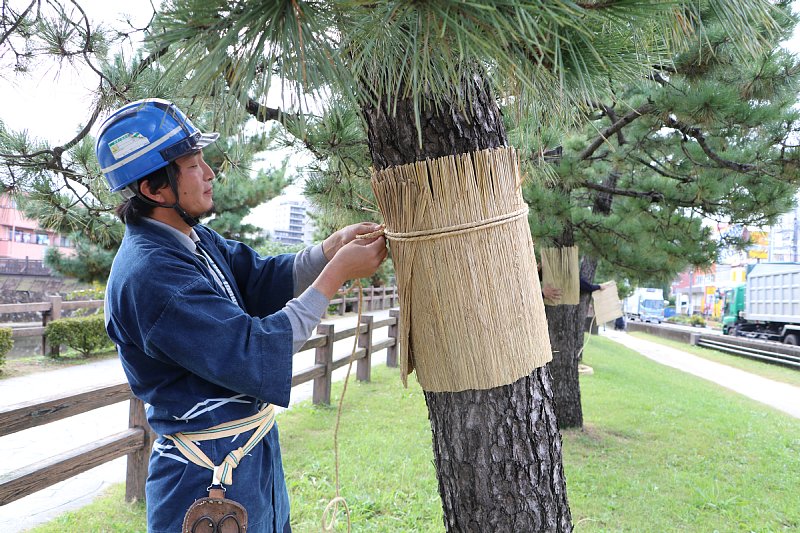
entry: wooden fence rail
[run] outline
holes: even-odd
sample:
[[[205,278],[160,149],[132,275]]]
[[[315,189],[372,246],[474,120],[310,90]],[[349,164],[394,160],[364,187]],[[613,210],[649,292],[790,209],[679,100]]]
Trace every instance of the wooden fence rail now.
[[[61,296],[51,296],[47,302],[22,303],[16,304],[0,304],[0,316],[31,312],[40,312],[42,316],[42,326],[12,327],[12,339],[28,337],[40,337],[42,342],[42,354],[48,354],[52,356],[58,356],[60,352],[60,346],[49,346],[45,333],[46,327],[49,322],[62,318],[63,312],[78,309],[97,309],[103,307],[103,300],[64,301]],[[364,287],[362,295],[363,311],[370,311],[383,310],[394,307],[398,304],[398,297],[396,287]],[[339,315],[345,315],[349,303],[353,312],[358,312],[358,292],[352,289],[339,291],[329,303],[336,306],[336,310]]]
[[[124,455],[128,456],[126,479],[126,501],[143,500],[150,451],[155,436],[146,421],[143,402],[132,396],[129,385],[125,382],[90,388],[80,391],[0,408],[0,437],[42,425],[123,401],[130,401],[128,430],[102,438],[95,442],[43,460],[0,476],[0,506],[4,505]],[[313,380],[312,400],[316,404],[330,404],[332,375],[333,370],[349,364],[351,353],[334,359],[333,342],[358,336],[358,348],[355,354],[357,380],[370,381],[371,355],[387,349],[387,366],[397,367],[397,329],[399,309],[391,309],[389,318],[378,320],[372,315],[362,315],[360,325],[336,331],[333,323],[323,323],[318,326],[317,333],[306,342],[300,351],[315,349],[315,361],[313,366],[293,372],[292,387]],[[389,338],[379,342],[373,342],[373,332],[387,326]]]

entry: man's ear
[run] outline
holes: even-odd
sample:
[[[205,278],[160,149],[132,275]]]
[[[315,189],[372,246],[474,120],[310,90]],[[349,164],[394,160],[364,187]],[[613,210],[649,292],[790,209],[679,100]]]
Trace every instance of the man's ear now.
[[[147,198],[157,203],[161,204],[168,203],[169,198],[166,198],[165,194],[169,188],[166,184],[159,188],[155,193],[151,192],[149,180],[145,179],[140,182],[139,189],[141,194]]]

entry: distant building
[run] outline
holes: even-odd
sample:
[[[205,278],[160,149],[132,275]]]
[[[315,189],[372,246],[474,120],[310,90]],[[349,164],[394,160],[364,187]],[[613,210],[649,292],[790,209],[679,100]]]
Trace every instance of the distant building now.
[[[797,252],[800,247],[800,207],[795,207],[793,210],[781,216],[777,224],[771,227],[771,237],[769,241],[768,254],[768,262],[800,262],[800,254]]]
[[[745,282],[746,274],[753,264],[767,260],[770,243],[770,232],[752,230],[743,226],[721,224],[714,228],[719,238],[739,238],[751,243],[743,250],[731,248],[721,250],[718,261],[704,271],[690,267],[683,271],[671,284],[671,294],[675,296],[676,312],[683,314],[702,314],[713,317],[721,317],[725,291]]]
[[[65,255],[73,255],[74,247],[68,238],[50,230],[41,229],[36,221],[25,217],[17,208],[16,203],[12,197],[3,193],[0,197],[0,258],[15,260],[42,261],[47,247],[58,247]]]
[[[255,217],[249,220],[252,223],[260,226],[269,233],[273,240],[287,244],[311,244],[313,238],[314,226],[308,212],[310,208],[309,202],[302,195],[282,195],[268,202],[263,206],[259,207]]]

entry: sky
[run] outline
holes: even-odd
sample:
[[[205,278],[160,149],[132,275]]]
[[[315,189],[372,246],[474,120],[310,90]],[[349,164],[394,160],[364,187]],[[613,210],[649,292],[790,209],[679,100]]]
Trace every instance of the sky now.
[[[54,66],[40,66],[27,78],[15,77],[13,84],[4,83],[9,79],[4,78],[0,84],[0,100],[3,104],[0,112],[0,116],[10,130],[27,129],[32,136],[60,144],[71,139],[77,131],[77,125],[87,120],[87,110],[92,108],[91,94],[95,87],[96,75],[85,75],[67,63],[60,69]],[[105,0],[81,0],[80,4],[95,25],[98,20],[115,27],[125,27],[124,23],[117,22],[129,15],[132,24],[138,27],[145,26],[149,20],[151,9],[150,0],[127,0],[120,2]],[[11,3],[17,5],[30,3],[25,0]],[[123,51],[129,56],[133,52],[129,47]]]

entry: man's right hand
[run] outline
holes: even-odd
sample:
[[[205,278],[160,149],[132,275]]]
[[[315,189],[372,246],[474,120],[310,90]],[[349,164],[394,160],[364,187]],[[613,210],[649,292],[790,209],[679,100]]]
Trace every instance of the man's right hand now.
[[[387,256],[386,243],[384,237],[380,236],[370,240],[362,239],[354,240],[339,248],[312,285],[330,300],[347,280],[363,278],[372,276]]]
[[[560,289],[553,287],[549,285],[544,285],[542,288],[542,293],[545,299],[551,300],[556,302],[560,300],[562,295],[562,291]]]

